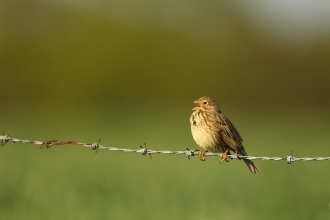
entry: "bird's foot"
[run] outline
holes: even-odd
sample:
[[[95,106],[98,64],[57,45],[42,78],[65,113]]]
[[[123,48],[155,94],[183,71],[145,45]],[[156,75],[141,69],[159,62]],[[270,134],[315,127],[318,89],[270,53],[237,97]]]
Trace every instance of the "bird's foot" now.
[[[198,154],[201,161],[205,161],[206,159],[205,153],[209,151],[198,151]]]
[[[229,150],[228,149],[223,153],[222,153],[220,157],[222,158],[222,161],[219,163],[223,163],[224,161],[229,162],[229,160],[227,160],[227,155]]]

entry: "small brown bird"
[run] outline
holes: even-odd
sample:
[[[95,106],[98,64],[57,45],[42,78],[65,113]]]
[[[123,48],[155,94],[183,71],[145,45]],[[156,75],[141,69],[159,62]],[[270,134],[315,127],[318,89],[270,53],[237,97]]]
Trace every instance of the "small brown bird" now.
[[[240,135],[231,122],[221,111],[216,101],[209,97],[204,96],[193,102],[197,106],[193,108],[193,112],[190,118],[191,129],[193,137],[195,141],[198,145],[207,151],[199,151],[200,160],[205,161],[205,152],[209,151],[214,153],[218,152],[222,152],[222,162],[227,159],[227,154],[230,155],[230,151],[232,151],[243,156],[248,156],[244,148],[242,143],[243,141]],[[243,160],[253,174],[260,171],[256,165],[252,161],[247,159],[243,159]]]

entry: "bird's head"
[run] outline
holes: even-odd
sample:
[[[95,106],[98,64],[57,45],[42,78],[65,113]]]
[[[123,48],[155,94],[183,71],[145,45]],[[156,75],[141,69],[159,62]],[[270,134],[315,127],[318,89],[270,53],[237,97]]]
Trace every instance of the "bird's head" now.
[[[209,111],[211,110],[212,111],[220,112],[220,110],[216,101],[209,97],[205,96],[202,97],[192,103],[196,104],[196,108],[195,106],[192,110],[194,111],[198,110]]]

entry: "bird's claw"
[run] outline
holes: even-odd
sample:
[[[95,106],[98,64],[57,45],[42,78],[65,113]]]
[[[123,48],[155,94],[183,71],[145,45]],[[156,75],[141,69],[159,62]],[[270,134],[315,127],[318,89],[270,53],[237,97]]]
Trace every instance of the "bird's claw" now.
[[[205,161],[206,159],[205,153],[208,151],[199,151],[198,154],[201,161]]]
[[[224,161],[229,162],[229,160],[227,160],[228,149],[223,153],[222,153],[220,157],[222,158],[222,161],[220,163],[221,165]]]

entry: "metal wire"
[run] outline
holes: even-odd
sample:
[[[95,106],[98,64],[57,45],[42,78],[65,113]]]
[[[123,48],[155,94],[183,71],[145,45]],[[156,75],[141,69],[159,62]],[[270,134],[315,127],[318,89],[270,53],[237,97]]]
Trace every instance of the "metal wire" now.
[[[79,145],[96,150],[95,154],[99,150],[118,151],[128,153],[140,153],[143,155],[149,154],[150,158],[152,158],[151,154],[162,154],[183,155],[187,155],[188,159],[195,155],[199,151],[191,150],[187,149],[186,151],[179,151],[157,150],[151,150],[147,149],[145,142],[144,146],[140,146],[140,149],[130,149],[111,147],[107,147],[100,145],[100,138],[98,143],[86,143],[74,141],[65,141],[60,142],[55,140],[39,141],[35,141],[13,138],[8,135],[2,135],[4,136],[0,136],[1,146],[3,146],[10,141],[14,143],[19,143],[40,145],[40,149],[44,147],[49,148],[54,145],[64,145],[66,144]],[[269,160],[276,161],[287,161],[288,164],[292,164],[296,161],[317,161],[330,160],[330,157],[319,157],[313,158],[305,157],[301,158],[293,157],[292,153],[291,151],[291,155],[283,157],[267,157],[263,156],[259,157],[252,156],[232,155],[227,155],[227,158],[234,159],[262,160],[271,161]],[[206,152],[204,156],[221,156],[223,153],[212,153]]]

